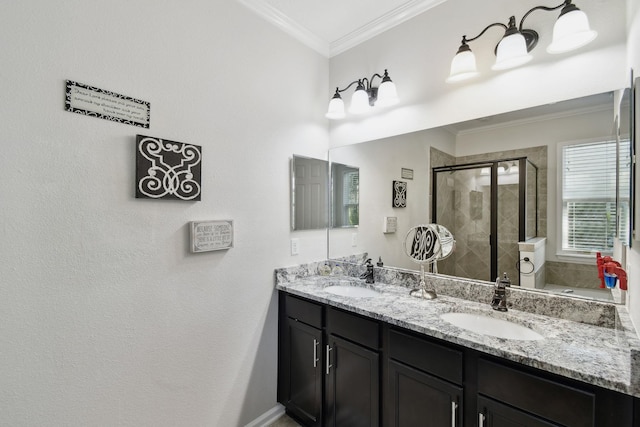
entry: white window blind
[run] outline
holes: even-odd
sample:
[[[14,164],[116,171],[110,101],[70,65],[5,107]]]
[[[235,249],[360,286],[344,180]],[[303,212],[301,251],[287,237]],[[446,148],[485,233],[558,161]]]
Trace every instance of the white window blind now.
[[[343,176],[343,210],[344,208],[343,217],[345,218],[348,225],[359,225],[359,202],[358,198],[359,192],[359,174],[358,170],[353,172],[346,172]]]
[[[590,252],[594,251],[611,252],[613,247],[613,240],[616,230],[616,141],[611,141],[563,146],[562,152],[562,250],[569,252]]]

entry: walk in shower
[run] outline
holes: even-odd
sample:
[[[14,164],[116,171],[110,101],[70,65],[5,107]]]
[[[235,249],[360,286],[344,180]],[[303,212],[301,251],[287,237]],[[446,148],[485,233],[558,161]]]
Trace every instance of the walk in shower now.
[[[432,222],[443,225],[452,233],[456,241],[456,249],[452,255],[438,264],[438,273],[473,279],[495,281],[499,274],[506,272],[514,285],[520,284],[518,270],[519,252],[518,243],[537,236],[538,230],[538,168],[525,157],[498,160],[432,168]]]

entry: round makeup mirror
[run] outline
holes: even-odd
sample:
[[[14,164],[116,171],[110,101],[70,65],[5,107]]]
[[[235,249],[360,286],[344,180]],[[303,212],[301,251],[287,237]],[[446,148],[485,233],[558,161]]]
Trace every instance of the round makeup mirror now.
[[[444,259],[451,255],[455,247],[455,241],[453,236],[447,228],[438,224],[421,224],[410,229],[407,233],[404,240],[404,246],[405,252],[409,258],[420,265],[421,276],[420,287],[410,291],[411,296],[427,299],[433,299],[437,297],[435,289],[430,290],[426,288],[425,274],[424,266],[428,264],[432,265],[432,272],[437,273],[437,261]]]

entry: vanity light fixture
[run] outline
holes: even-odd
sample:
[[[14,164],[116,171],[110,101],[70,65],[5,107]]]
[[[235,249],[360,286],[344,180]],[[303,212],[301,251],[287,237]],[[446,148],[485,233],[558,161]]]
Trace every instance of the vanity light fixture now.
[[[450,74],[446,81],[450,83],[465,80],[478,74],[475,57],[468,44],[482,36],[490,28],[497,26],[504,28],[505,34],[496,47],[496,61],[492,68],[494,70],[503,70],[523,65],[532,59],[530,52],[538,44],[539,34],[534,30],[523,28],[525,19],[534,11],[539,10],[552,11],[562,8],[559,16],[554,25],[552,42],[547,48],[547,52],[553,54],[562,53],[577,49],[593,41],[597,35],[596,31],[591,30],[586,14],[580,10],[570,0],[566,0],[561,4],[555,7],[537,6],[526,12],[517,27],[515,17],[511,16],[507,25],[500,23],[493,23],[484,28],[477,36],[470,38],[463,36],[461,44],[451,64]]]
[[[395,84],[391,80],[385,68],[384,75],[374,74],[370,79],[364,78],[353,81],[343,89],[336,87],[335,93],[330,101],[326,117],[330,119],[341,119],[345,117],[345,111],[344,102],[340,94],[357,84],[355,91],[352,96],[349,112],[353,114],[361,114],[369,111],[374,105],[383,107],[393,105],[398,102],[398,98]],[[373,87],[373,80],[376,76],[381,79],[380,87]]]

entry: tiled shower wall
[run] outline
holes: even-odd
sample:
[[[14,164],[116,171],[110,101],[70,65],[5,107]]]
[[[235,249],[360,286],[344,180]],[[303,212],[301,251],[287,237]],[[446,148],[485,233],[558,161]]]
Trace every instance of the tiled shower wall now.
[[[472,169],[465,171],[458,171],[448,176],[440,175],[437,191],[439,200],[437,216],[439,222],[450,230],[456,238],[456,249],[451,257],[438,263],[438,271],[443,274],[491,281],[496,279],[490,277],[489,237],[490,203],[489,185],[479,185],[476,179],[476,171]],[[498,268],[500,273],[506,272],[514,284],[518,284],[519,276],[516,265],[518,258],[518,184],[505,184],[498,187],[498,197],[500,201],[498,206],[499,248]],[[547,146],[542,146],[519,150],[513,150],[456,158],[431,147],[431,167],[499,160],[518,157],[526,157],[538,167],[538,236],[546,236],[547,160]],[[536,217],[529,211],[528,217]]]

